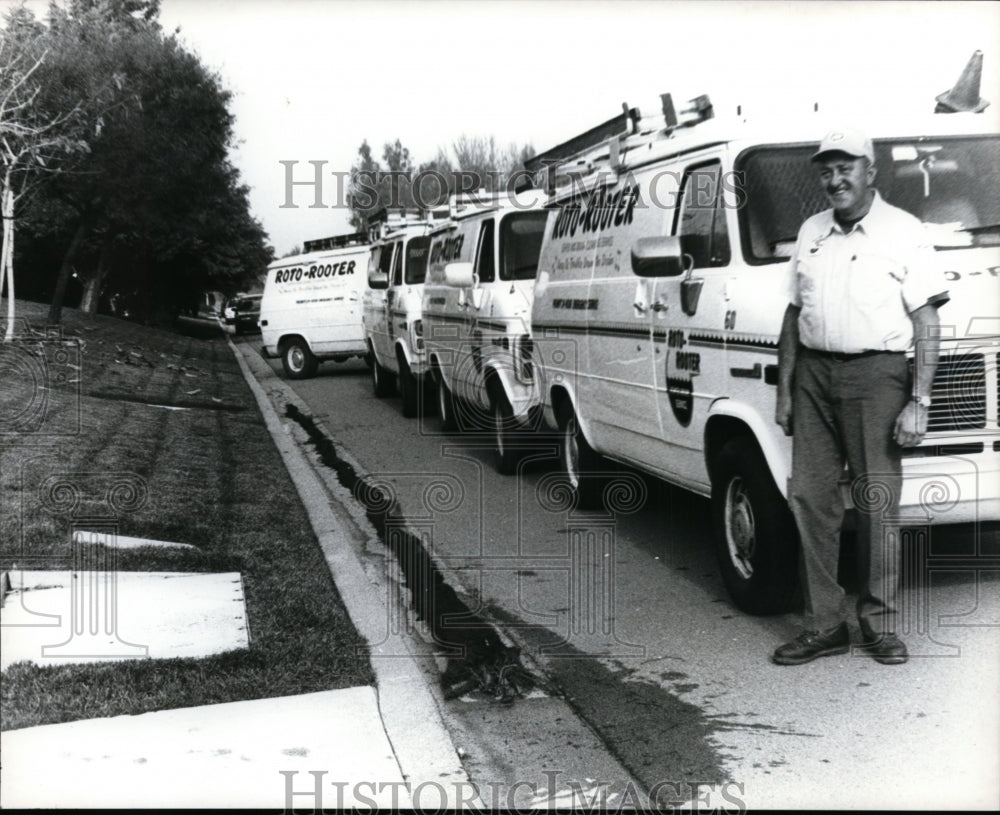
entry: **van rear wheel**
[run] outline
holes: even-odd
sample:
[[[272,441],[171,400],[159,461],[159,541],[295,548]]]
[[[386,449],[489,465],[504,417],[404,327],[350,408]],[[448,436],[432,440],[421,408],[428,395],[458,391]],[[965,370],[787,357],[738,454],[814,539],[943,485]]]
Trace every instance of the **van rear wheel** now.
[[[371,370],[372,382],[374,395],[378,398],[385,398],[391,396],[395,390],[395,384],[393,375],[390,371],[380,364],[373,350],[370,350]]]
[[[282,353],[282,365],[287,376],[291,379],[304,379],[314,376],[318,367],[318,360],[312,353],[308,345],[303,339],[296,337],[288,340],[284,343]]]
[[[715,550],[724,582],[736,605],[743,611],[753,614],[772,614],[785,612],[790,608],[797,586],[798,537],[794,520],[783,497],[775,484],[763,455],[753,440],[744,437],[731,439],[716,456],[713,471],[712,508]]]
[[[598,475],[601,459],[588,443],[579,425],[578,419],[570,407],[561,423],[560,448],[560,460],[569,487],[574,497],[575,505],[578,509],[602,509],[603,479]]]

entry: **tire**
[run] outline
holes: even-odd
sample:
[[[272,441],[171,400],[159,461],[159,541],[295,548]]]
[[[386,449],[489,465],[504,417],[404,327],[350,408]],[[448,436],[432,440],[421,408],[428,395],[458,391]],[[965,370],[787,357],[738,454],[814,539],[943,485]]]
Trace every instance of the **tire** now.
[[[591,448],[579,426],[579,422],[573,411],[569,409],[561,422],[560,447],[560,462],[577,509],[603,509],[602,497],[604,481],[598,474],[601,464],[600,456]]]
[[[509,475],[515,473],[520,457],[519,452],[515,447],[517,424],[513,417],[513,412],[508,400],[500,387],[495,385],[491,390],[490,404],[494,445],[493,455],[495,468],[501,475]]]
[[[405,360],[401,358],[399,361],[398,388],[401,399],[401,411],[403,416],[407,418],[413,418],[418,416],[420,411],[421,391],[417,378],[411,372]]]
[[[774,482],[766,462],[756,443],[751,438],[742,437],[729,440],[716,457],[713,468],[712,510],[715,549],[724,584],[738,607],[749,614],[774,614],[789,611],[797,589],[798,559],[798,536],[791,512]]]
[[[458,428],[457,418],[455,408],[454,398],[442,375],[436,376],[436,386],[437,406],[438,414],[442,431],[450,433],[455,432]]]
[[[287,377],[291,379],[302,379],[309,378],[315,375],[318,365],[318,361],[309,348],[307,343],[300,338],[292,338],[284,343],[282,350],[282,364]]]
[[[395,379],[392,373],[378,362],[378,360],[373,350],[370,351],[372,384],[374,395],[378,398],[385,398],[391,396],[395,391]]]

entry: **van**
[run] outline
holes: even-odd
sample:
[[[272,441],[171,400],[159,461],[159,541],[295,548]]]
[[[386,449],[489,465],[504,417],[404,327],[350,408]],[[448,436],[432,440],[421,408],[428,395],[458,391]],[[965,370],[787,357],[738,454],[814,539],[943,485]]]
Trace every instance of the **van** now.
[[[792,444],[775,422],[778,336],[787,302],[782,285],[801,222],[828,205],[808,161],[825,127],[815,120],[770,127],[713,118],[708,97],[698,97],[682,119],[666,94],[653,118],[630,108],[619,118],[617,132],[586,146],[577,141],[531,160],[533,170],[548,165],[550,204],[556,210],[543,239],[532,317],[545,420],[560,436],[560,466],[580,504],[600,505],[602,457],[622,462],[711,499],[716,551],[726,585],[739,607],[757,614],[787,610],[796,584],[797,535],[786,501]],[[903,517],[906,526],[1000,519],[1000,441],[997,404],[1000,313],[1000,137],[983,117],[965,114],[867,126],[874,140],[881,196],[922,219],[932,235],[951,301],[941,308],[941,358],[934,383],[929,431],[921,445],[904,453]],[[845,508],[851,507],[845,480]]]
[[[520,454],[516,436],[539,419],[540,400],[531,362],[530,314],[538,257],[548,215],[543,192],[537,190],[482,192],[452,197],[450,222],[431,235],[429,267],[423,302],[424,338],[442,426],[444,430],[471,429],[480,424],[476,417],[485,419],[493,433],[496,468],[503,473],[513,472]]]
[[[274,261],[268,268],[260,310],[260,324],[264,354],[271,358],[280,356],[285,374],[293,380],[314,376],[319,363],[325,360],[340,362],[365,355],[366,349],[362,325],[361,303],[370,248],[365,235],[347,234],[306,243],[307,249],[316,248],[312,251]]]
[[[421,312],[430,241],[428,235],[436,218],[441,221],[448,212],[389,212],[383,209],[368,227],[372,245],[367,275],[368,285],[363,298],[363,323],[375,397],[391,396],[398,386],[403,416],[416,417],[423,400],[423,379],[426,369]]]

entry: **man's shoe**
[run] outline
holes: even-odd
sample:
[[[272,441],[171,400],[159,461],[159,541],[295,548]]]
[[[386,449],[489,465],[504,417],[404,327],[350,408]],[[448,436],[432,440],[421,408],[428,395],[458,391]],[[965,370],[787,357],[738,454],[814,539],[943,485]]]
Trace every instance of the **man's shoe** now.
[[[844,622],[839,625],[821,632],[809,631],[802,633],[795,639],[777,648],[772,656],[774,662],[781,665],[795,665],[807,663],[819,657],[846,653],[851,646],[848,625]]]
[[[894,634],[885,634],[866,642],[862,646],[862,652],[870,656],[882,664],[902,664],[908,662],[908,653],[905,644]]]

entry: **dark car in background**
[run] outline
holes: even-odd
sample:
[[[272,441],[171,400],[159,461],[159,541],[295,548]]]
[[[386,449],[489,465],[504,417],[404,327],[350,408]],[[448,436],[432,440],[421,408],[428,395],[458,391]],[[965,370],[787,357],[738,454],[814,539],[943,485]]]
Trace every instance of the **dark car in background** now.
[[[234,329],[236,334],[249,333],[260,333],[259,321],[260,313],[261,294],[243,295],[236,299],[233,309],[234,313],[233,320]]]

